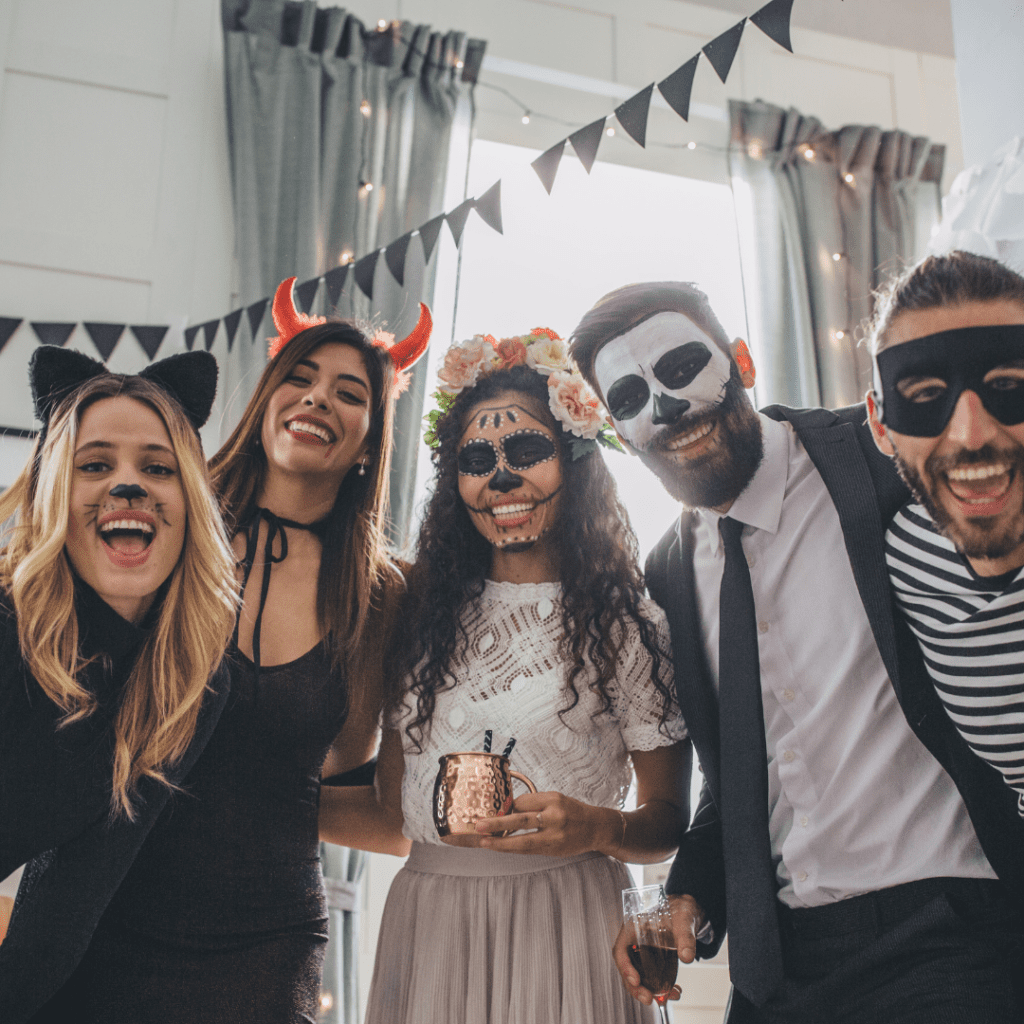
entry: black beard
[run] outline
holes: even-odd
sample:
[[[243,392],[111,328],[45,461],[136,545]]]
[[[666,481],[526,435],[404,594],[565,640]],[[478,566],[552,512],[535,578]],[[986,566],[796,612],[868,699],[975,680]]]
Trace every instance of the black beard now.
[[[999,559],[1012,554],[1024,541],[1024,509],[1018,509],[1017,514],[997,532],[998,517],[986,517],[968,518],[966,530],[950,515],[914,467],[905,462],[897,450],[895,460],[899,474],[912,492],[916,500],[926,509],[939,532],[952,542],[963,555],[970,559]],[[925,462],[924,470],[933,484],[951,469],[1004,460],[1011,464],[1011,474],[1024,475],[1024,448],[999,449],[991,445],[986,445],[977,451],[963,451],[954,456],[931,455]]]
[[[721,402],[713,411],[686,418],[672,428],[672,437],[682,436],[709,422],[717,423],[717,433],[706,452],[685,463],[677,462],[661,447],[637,453],[644,463],[660,480],[671,497],[690,508],[719,508],[736,500],[749,483],[763,459],[764,448],[760,422],[756,412],[747,397],[737,369],[734,365]]]

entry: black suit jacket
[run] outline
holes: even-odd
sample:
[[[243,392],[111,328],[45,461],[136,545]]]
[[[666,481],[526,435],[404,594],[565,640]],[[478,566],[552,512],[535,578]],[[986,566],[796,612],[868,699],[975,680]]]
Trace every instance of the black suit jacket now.
[[[918,645],[902,617],[895,615],[884,555],[884,535],[892,516],[911,497],[890,460],[877,451],[867,426],[863,405],[832,412],[824,409],[798,410],[775,406],[763,410],[772,419],[790,421],[822,478],[838,513],[855,581],[885,668],[910,727],[950,775],[960,791],[983,848],[993,868],[1024,907],[1024,821],[1017,812],[1015,795],[995,770],[971,753],[944,711],[924,667]],[[693,575],[692,513],[684,513],[653,550],[647,562],[647,582],[652,597],[665,609],[672,632],[678,699],[705,776],[703,795],[673,864],[666,887],[670,893],[693,895],[714,927],[714,942],[698,944],[698,956],[708,957],[717,952],[726,931],[725,883],[718,810],[720,757],[717,701],[705,656]]]

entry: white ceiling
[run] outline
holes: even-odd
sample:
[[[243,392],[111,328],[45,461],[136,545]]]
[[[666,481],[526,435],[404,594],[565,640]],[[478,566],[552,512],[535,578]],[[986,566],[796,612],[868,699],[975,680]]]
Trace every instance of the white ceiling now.
[[[791,23],[796,26],[900,48],[950,57],[954,56],[953,34],[949,0],[794,0]],[[756,10],[757,4],[748,0],[695,0],[704,6],[714,7],[744,15]]]

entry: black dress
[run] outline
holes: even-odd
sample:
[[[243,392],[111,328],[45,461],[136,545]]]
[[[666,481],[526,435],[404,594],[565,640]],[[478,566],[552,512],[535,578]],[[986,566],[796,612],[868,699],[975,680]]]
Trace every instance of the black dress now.
[[[319,860],[318,815],[320,768],[347,715],[347,690],[339,672],[333,671],[326,641],[290,664],[260,668],[233,647],[228,654],[231,694],[214,734],[180,792],[171,798],[110,905],[68,990],[82,1020],[97,1024],[287,1024],[317,1020],[323,952],[327,941],[327,912]]]

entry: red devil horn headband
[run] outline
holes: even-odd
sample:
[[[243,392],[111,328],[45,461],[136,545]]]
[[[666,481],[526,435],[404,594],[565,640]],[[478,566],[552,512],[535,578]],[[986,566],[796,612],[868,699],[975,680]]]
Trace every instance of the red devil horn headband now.
[[[404,339],[394,343],[393,336],[379,331],[371,343],[388,351],[395,368],[394,391],[396,395],[408,388],[409,378],[408,370],[426,351],[432,331],[432,318],[428,307],[421,301],[418,321],[412,332]],[[272,360],[293,337],[302,331],[327,322],[327,318],[320,316],[310,316],[299,312],[294,305],[292,290],[296,277],[292,277],[281,282],[276,291],[272,306],[272,317],[279,336],[270,339],[268,357]]]

